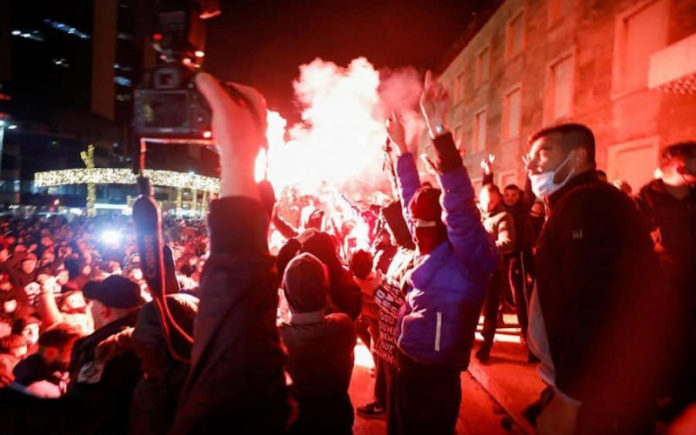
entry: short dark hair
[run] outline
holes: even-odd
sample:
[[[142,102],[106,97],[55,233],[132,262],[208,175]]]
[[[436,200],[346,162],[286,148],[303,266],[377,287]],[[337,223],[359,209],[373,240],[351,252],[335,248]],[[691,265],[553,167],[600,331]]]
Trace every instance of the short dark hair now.
[[[595,164],[595,149],[596,147],[594,134],[590,128],[582,124],[576,123],[564,123],[543,128],[533,134],[529,137],[528,144],[530,145],[540,138],[555,134],[562,135],[570,139],[562,144],[569,149],[584,148],[587,152],[587,160]]]
[[[373,257],[371,253],[365,250],[356,250],[352,255],[349,264],[350,271],[359,279],[366,279],[372,271],[373,263]]]
[[[661,159],[663,164],[675,157],[686,156],[690,156],[696,154],[696,141],[686,141],[682,142],[679,142],[665,146],[662,150],[661,155]]]
[[[38,341],[39,346],[46,347],[50,347],[63,348],[82,336],[75,327],[65,323],[59,323],[41,334]]]
[[[505,186],[504,191],[510,190],[514,190],[520,192],[521,192],[521,190],[516,184],[512,183]]]

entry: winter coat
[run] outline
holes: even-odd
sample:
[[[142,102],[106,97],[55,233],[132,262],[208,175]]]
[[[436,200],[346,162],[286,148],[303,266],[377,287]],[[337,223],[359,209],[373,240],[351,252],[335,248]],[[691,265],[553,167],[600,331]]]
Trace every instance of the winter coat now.
[[[641,413],[642,406],[649,402],[653,382],[660,377],[667,355],[663,346],[669,327],[669,309],[660,301],[663,296],[656,280],[656,263],[649,236],[639,218],[635,205],[627,196],[611,185],[600,181],[593,170],[575,176],[547,199],[549,216],[538,241],[536,254],[537,286],[538,298],[554,369],[555,386],[564,393],[588,405],[588,410],[594,410],[592,404],[598,405],[603,418],[631,420],[625,412]],[[594,421],[598,424],[614,424],[607,421]]]
[[[77,426],[73,430],[77,433],[125,433],[127,428],[129,409],[132,394],[136,384],[142,376],[140,361],[129,346],[123,346],[118,353],[103,363],[96,361],[95,350],[101,342],[135,324],[138,312],[136,310],[123,317],[105,325],[90,335],[76,341],[72,351],[70,368],[71,378],[66,397],[79,404],[78,408],[84,417],[73,421]]]
[[[306,321],[293,321],[281,327],[281,335],[287,350],[287,369],[292,381],[291,391],[299,406],[298,421],[294,423],[292,433],[303,434],[319,434],[323,433],[342,434],[352,434],[353,416],[353,409],[348,392],[353,366],[353,351],[356,341],[356,336],[352,321],[345,313],[335,313],[324,316],[318,313],[317,319]]]
[[[668,193],[662,180],[654,180],[642,187],[635,199],[642,216],[652,235],[656,252],[659,256],[662,267],[669,275],[671,279],[694,286],[696,278],[696,188],[692,188],[688,196],[680,200]]]
[[[505,255],[510,254],[514,251],[516,243],[516,236],[514,222],[511,214],[507,212],[501,203],[494,210],[483,214],[483,225],[499,252],[501,257]]]
[[[228,197],[211,202],[208,222],[210,230],[211,254],[204,268],[201,279],[199,308],[194,327],[194,340],[190,373],[183,391],[171,433],[214,433],[223,430],[235,434],[284,433],[289,412],[283,367],[285,359],[280,343],[276,320],[278,301],[278,282],[274,269],[275,262],[268,251],[267,238],[269,218],[260,202],[244,197]]]
[[[423,363],[445,365],[463,370],[467,368],[479,314],[486,290],[488,274],[494,270],[499,259],[496,249],[482,225],[474,199],[475,193],[467,172],[460,162],[455,166],[438,176],[443,193],[440,201],[446,216],[445,222],[448,237],[428,254],[419,256],[416,260],[414,269],[406,275],[405,301],[399,312],[396,335],[398,348],[410,358]],[[404,213],[413,235],[415,229],[407,207],[420,184],[413,154],[405,153],[398,159],[396,167]],[[454,143],[450,134],[435,139],[436,152],[454,150]]]

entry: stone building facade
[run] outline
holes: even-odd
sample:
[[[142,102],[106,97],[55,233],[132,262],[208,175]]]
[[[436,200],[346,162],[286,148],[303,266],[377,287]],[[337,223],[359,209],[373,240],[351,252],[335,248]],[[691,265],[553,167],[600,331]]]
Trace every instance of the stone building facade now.
[[[496,183],[502,187],[512,182],[522,185],[525,177],[521,157],[527,150],[527,137],[539,128],[563,121],[581,122],[589,126],[596,134],[598,167],[606,171],[610,180],[626,179],[635,191],[651,178],[656,167],[661,145],[696,138],[696,0],[506,0],[438,77],[450,91],[452,98],[449,123],[474,180],[480,175],[479,163],[489,153],[495,155]]]

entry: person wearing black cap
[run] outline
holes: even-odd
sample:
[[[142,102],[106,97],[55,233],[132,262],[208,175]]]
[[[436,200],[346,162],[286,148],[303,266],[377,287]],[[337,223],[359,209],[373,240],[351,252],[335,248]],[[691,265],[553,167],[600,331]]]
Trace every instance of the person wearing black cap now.
[[[80,428],[80,432],[117,433],[126,433],[130,400],[134,388],[142,373],[139,360],[133,351],[129,349],[106,360],[97,358],[95,351],[99,344],[113,335],[135,325],[139,309],[144,302],[137,283],[118,275],[112,275],[102,281],[90,281],[83,288],[84,297],[90,302],[90,309],[94,320],[95,332],[75,343],[72,354],[70,368],[71,379],[67,395],[80,403],[85,417],[81,420],[86,426]]]
[[[287,351],[287,369],[292,381],[291,392],[299,404],[299,416],[290,431],[294,434],[351,434],[354,416],[348,391],[353,365],[353,351],[356,341],[356,334],[351,318],[345,313],[323,314],[326,308],[329,282],[325,266],[312,254],[302,253],[289,262],[285,271],[282,287],[291,312],[290,321],[281,327],[281,335]]]

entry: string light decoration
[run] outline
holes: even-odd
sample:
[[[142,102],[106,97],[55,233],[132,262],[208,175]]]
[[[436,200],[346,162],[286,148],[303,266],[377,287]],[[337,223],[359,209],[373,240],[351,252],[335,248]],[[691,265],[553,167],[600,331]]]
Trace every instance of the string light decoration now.
[[[71,169],[39,172],[35,173],[35,187],[47,187],[80,184],[136,184],[136,175],[129,168],[88,168],[86,169]],[[220,183],[218,178],[201,176],[196,174],[162,170],[150,170],[146,169],[143,174],[150,179],[154,186],[159,186],[192,189],[218,194],[220,190]]]
[[[87,188],[86,209],[88,217],[92,217],[96,216],[96,187],[95,183],[88,183]],[[94,170],[94,144],[89,144],[87,151],[82,151],[80,154],[81,158],[85,165],[88,170]]]

